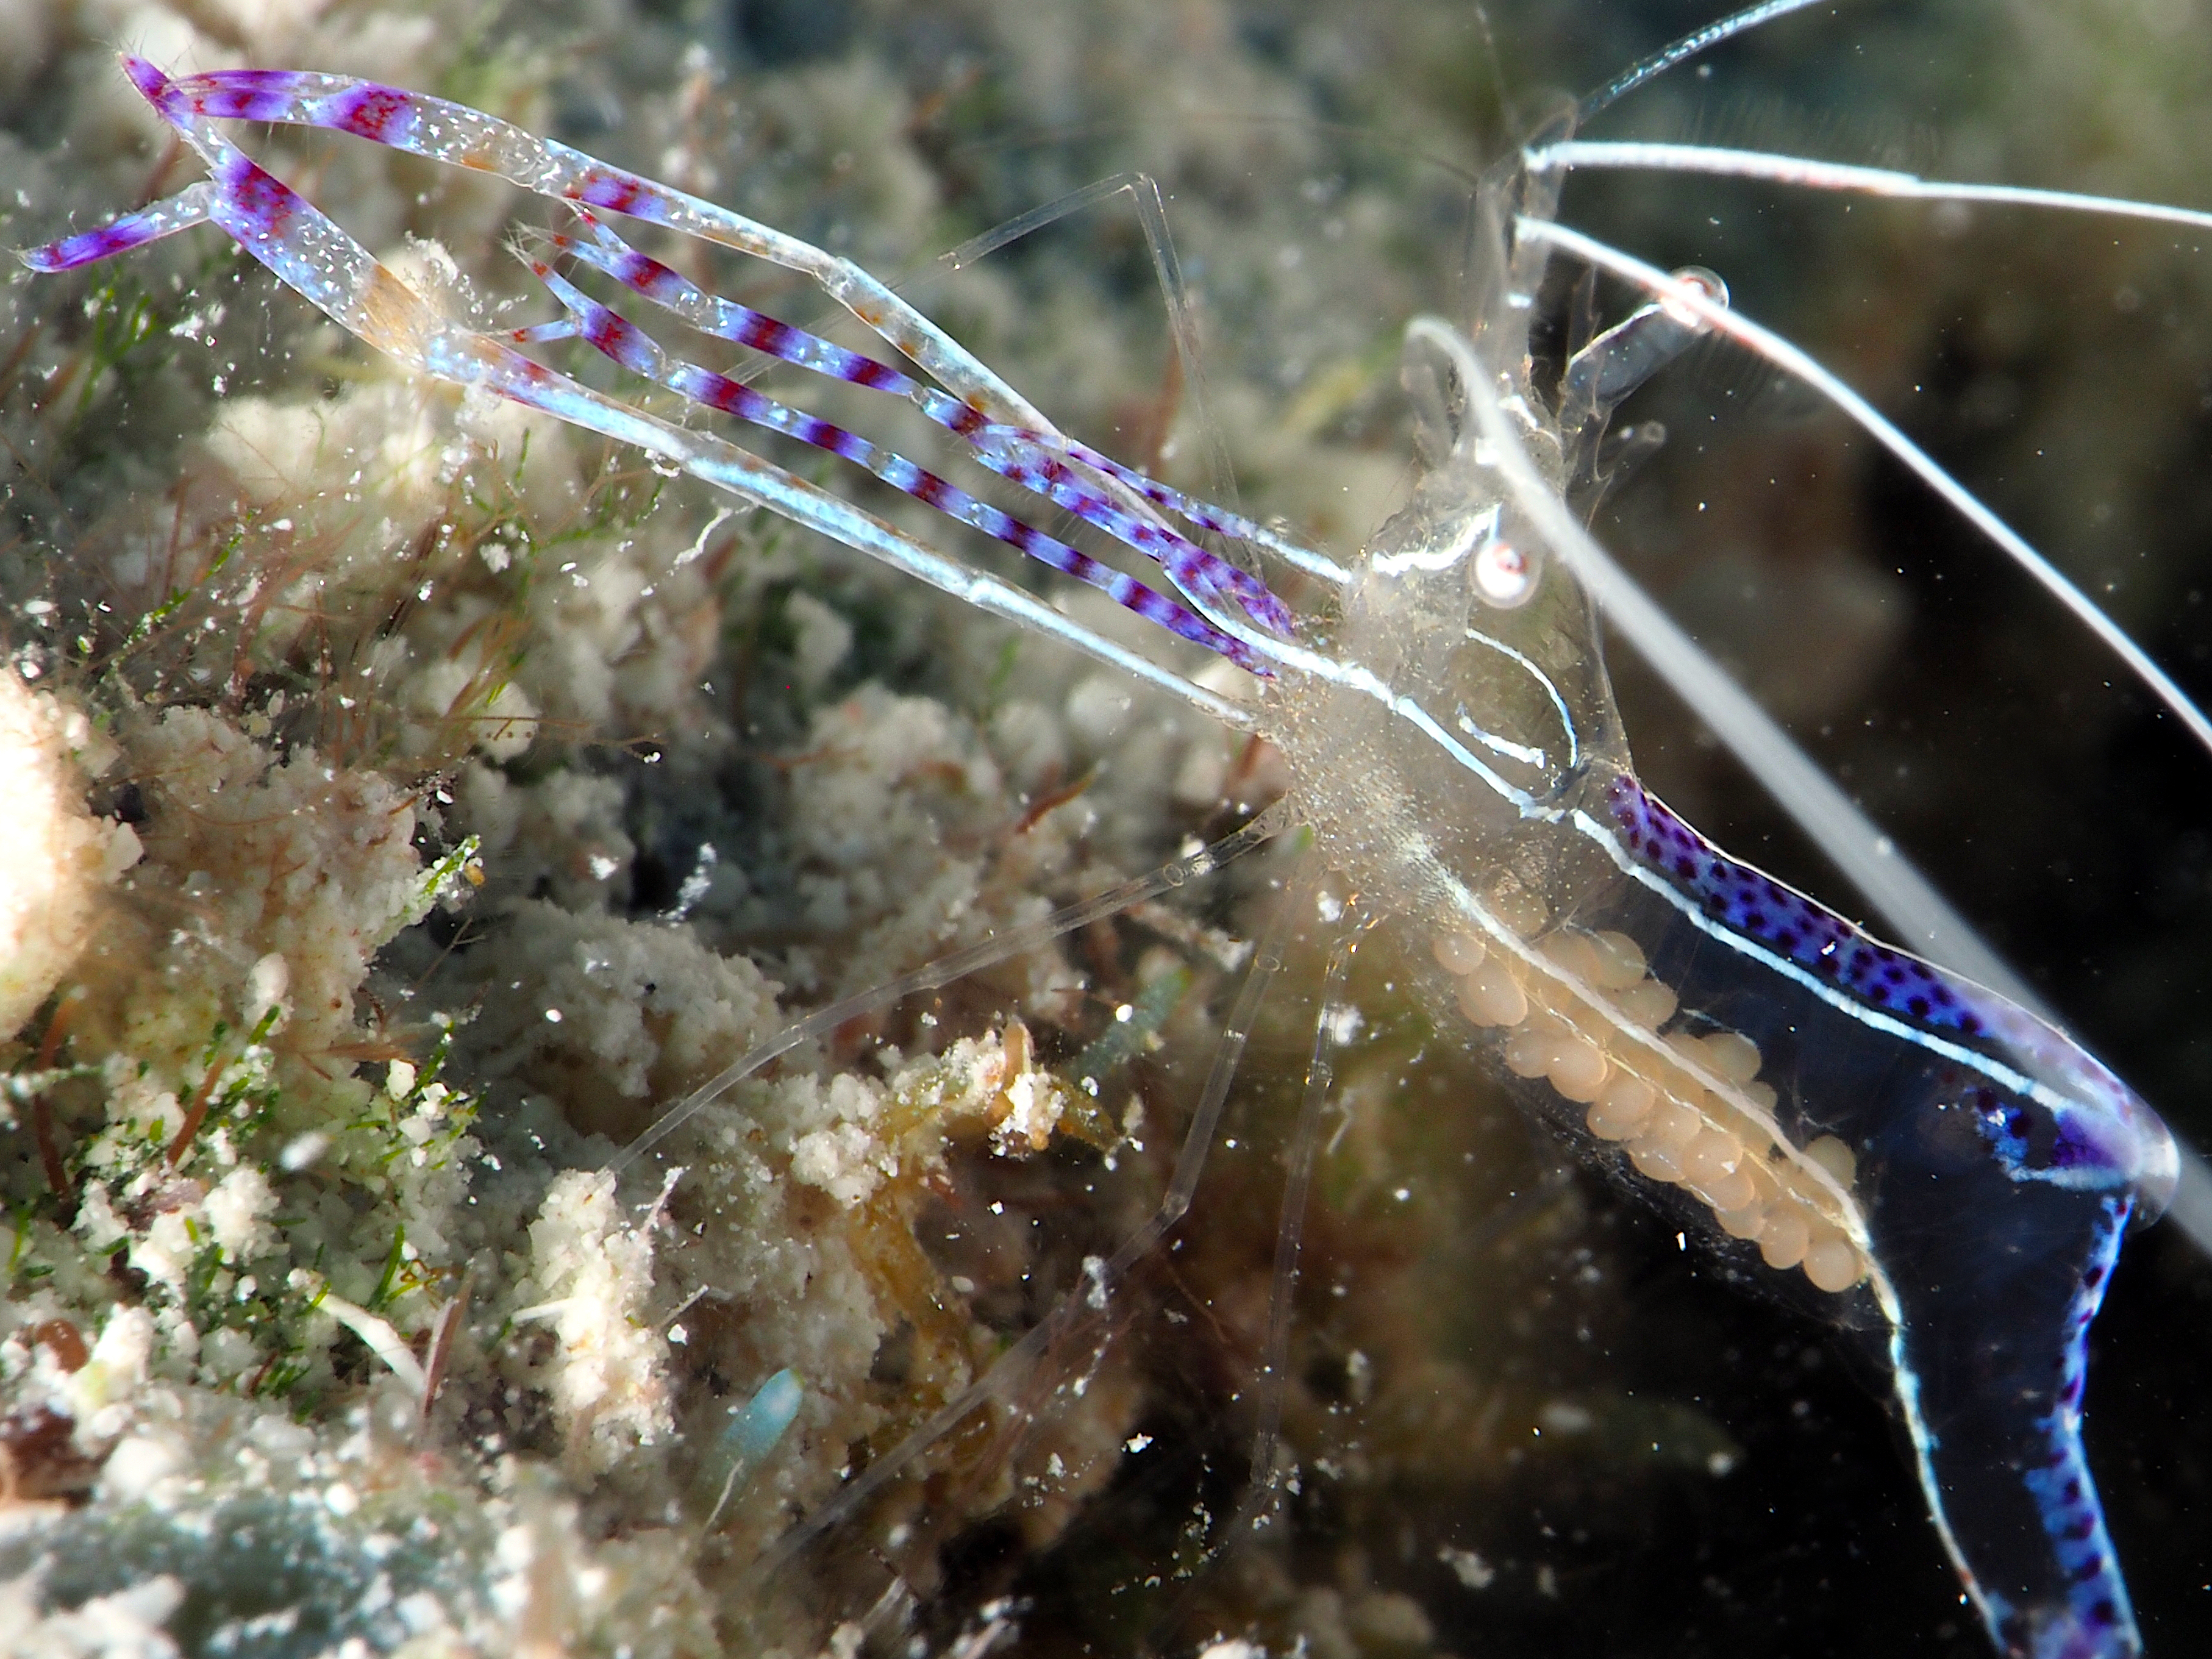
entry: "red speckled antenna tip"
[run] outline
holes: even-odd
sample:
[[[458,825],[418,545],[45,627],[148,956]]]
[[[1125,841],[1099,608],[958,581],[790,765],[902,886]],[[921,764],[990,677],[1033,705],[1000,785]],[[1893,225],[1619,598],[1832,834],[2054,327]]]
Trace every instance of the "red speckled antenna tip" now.
[[[170,78],[159,68],[148,60],[127,52],[118,54],[118,59],[125,75],[143,97],[158,109],[164,108],[173,84]]]

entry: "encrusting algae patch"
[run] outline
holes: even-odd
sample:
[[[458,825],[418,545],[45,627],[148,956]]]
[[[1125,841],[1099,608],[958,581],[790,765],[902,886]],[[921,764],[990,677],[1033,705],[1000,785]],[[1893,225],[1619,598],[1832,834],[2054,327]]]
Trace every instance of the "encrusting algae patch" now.
[[[0,798],[7,800],[11,825],[7,859],[0,869],[0,1030],[18,1030],[77,960],[99,922],[99,894],[137,856],[137,842],[128,826],[96,820],[84,807],[87,759],[112,763],[113,745],[96,734],[88,719],[48,695],[32,692],[13,671],[0,670]]]
[[[1068,670],[846,570],[769,526],[713,519],[635,457],[603,453],[555,423],[415,385],[188,255],[177,283],[93,298],[86,314],[137,319],[112,340],[10,289],[9,334],[55,399],[10,379],[10,441],[83,489],[43,505],[67,556],[20,570],[14,669],[0,670],[0,772],[10,805],[0,930],[12,1231],[0,1359],[0,1650],[42,1653],[714,1652],[756,1599],[717,1581],[986,1369],[1003,1340],[920,1236],[977,1159],[1011,1165],[1122,1139],[1115,1118],[1050,1069],[1024,1017],[1064,1027],[1094,974],[1049,948],[1004,965],[923,1022],[837,1034],[702,1112],[653,1166],[620,1180],[602,1165],[663,1108],[793,1017],[1144,867],[1160,852],[1145,803],[1230,768],[1229,741],[1200,723],[1093,686],[1067,717]],[[236,21],[254,58],[327,50],[428,81],[449,61],[424,18],[387,15],[320,35],[305,14]],[[332,178],[416,283],[458,308],[486,305],[438,244],[402,244],[406,185],[351,157]],[[970,635],[954,658],[994,664],[987,718],[879,683]],[[71,195],[149,160],[122,106],[81,132]],[[98,428],[121,380],[143,375],[132,408],[169,430],[119,471]],[[163,11],[131,25],[178,56],[237,62],[241,46]],[[1086,1462],[1102,1479],[1129,1429],[1130,1389],[1102,1385]],[[733,1413],[753,1396],[787,1401],[740,1456]],[[804,1607],[761,1615],[804,1652],[818,1639]],[[1011,1238],[993,1267],[1003,1297],[1031,1247]],[[97,40],[55,48],[96,85]]]

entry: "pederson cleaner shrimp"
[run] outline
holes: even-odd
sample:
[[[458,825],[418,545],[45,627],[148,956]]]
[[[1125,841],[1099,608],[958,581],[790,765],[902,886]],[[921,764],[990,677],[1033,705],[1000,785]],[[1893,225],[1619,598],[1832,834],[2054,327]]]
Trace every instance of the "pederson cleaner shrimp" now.
[[[1302,821],[1369,905],[1417,936],[1437,1027],[1486,1050],[1587,1156],[1692,1227],[1741,1272],[1869,1340],[1883,1369],[1929,1511],[1968,1596],[2001,1650],[2024,1654],[2129,1654],[2141,1646],[2079,1439],[2087,1334],[2130,1218],[2164,1208],[2181,1173],[2166,1129],[2123,1085],[2049,1024],[1962,976],[1881,945],[1820,905],[1722,854],[1638,784],[1597,646],[1590,598],[1656,662],[1669,641],[1580,524],[1620,454],[1605,430],[1613,408],[1695,340],[1731,331],[1785,368],[1796,362],[1728,312],[1717,279],[1651,270],[1553,223],[1558,181],[1573,168],[1717,166],[1715,151],[1607,150],[1548,128],[1485,183],[1477,204],[1475,328],[1424,319],[1409,331],[1407,376],[1431,467],[1408,504],[1346,565],[1075,442],[890,290],[815,248],[456,105],[339,76],[248,70],[175,78],[133,59],[133,82],[210,166],[211,178],[161,204],[26,256],[37,270],[67,270],[209,219],[343,325],[403,362],[624,441],[1269,738],[1287,759],[1294,791],[1263,828]],[[502,337],[459,328],[421,301],[313,207],[232,146],[213,124],[226,118],[318,125],[504,177],[579,207],[577,225],[529,252],[563,316]],[[693,402],[826,450],[1249,672],[1262,686],[1249,699],[1188,679],[805,481],[702,431],[674,426],[544,368],[517,348],[574,337]],[[561,272],[565,259],[718,337],[912,404],[997,475],[1160,566],[1174,593],[1147,586],[884,448],[687,362]],[[929,375],[925,380],[713,295],[626,241],[604,216],[628,216],[802,270]],[[1531,365],[1546,275],[1560,255],[1605,267],[1649,297],[1614,327],[1574,335],[1553,373]],[[1794,183],[1955,199],[1965,191],[1905,177],[1736,155],[1725,165]],[[1306,615],[1193,537],[1227,537],[1329,599]],[[1678,650],[1675,672],[1705,717],[1733,744],[1765,735]],[[1585,102],[1584,119],[1643,79],[1790,5],[1770,5],[1702,33]],[[1893,888],[1882,903],[1929,956],[1960,961],[1959,945]],[[1869,847],[1839,795],[1803,810]],[[1091,1291],[1103,1305],[1141,1248],[1103,1264]],[[2136,665],[2198,729],[2203,722],[2138,653]],[[1185,1186],[1139,1241],[1146,1247],[1179,1218]],[[896,1455],[870,1468],[871,1491],[896,1473]],[[662,1133],[727,1078],[670,1113]]]

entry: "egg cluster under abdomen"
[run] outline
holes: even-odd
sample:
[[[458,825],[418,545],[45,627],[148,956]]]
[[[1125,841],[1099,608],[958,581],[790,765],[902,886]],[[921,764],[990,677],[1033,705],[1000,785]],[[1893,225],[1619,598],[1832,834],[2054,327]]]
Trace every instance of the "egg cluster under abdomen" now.
[[[1625,933],[1559,928],[1542,933],[1539,907],[1523,895],[1512,924],[1528,921],[1547,971],[1464,929],[1437,935],[1431,948],[1437,963],[1457,980],[1456,1004],[1471,1023],[1500,1033],[1503,1063],[1519,1078],[1544,1080],[1559,1097],[1582,1108],[1583,1126],[1599,1140],[1620,1145],[1640,1176],[1693,1194],[1729,1236],[1754,1243],[1771,1268],[1799,1268],[1817,1289],[1839,1294],[1865,1278],[1867,1262],[1839,1218],[1838,1197],[1806,1167],[1815,1164],[1848,1194],[1856,1175],[1856,1156],[1841,1139],[1823,1134],[1793,1152],[1774,1122],[1777,1090],[1759,1079],[1761,1051],[1747,1036],[1725,1029],[1666,1029],[1680,1012],[1674,990],[1650,975],[1642,949]]]

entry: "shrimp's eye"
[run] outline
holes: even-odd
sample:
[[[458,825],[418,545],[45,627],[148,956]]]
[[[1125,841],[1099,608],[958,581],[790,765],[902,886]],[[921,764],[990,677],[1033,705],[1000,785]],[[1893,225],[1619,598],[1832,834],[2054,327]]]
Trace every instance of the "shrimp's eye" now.
[[[1713,305],[1724,308],[1729,304],[1729,292],[1724,281],[1714,271],[1701,266],[1683,266],[1669,273],[1677,283]],[[1659,301],[1660,307],[1671,319],[1685,328],[1701,333],[1708,325],[1706,319],[1686,306],[1663,297]]]
[[[1474,582],[1479,594],[1487,603],[1498,609],[1511,609],[1524,604],[1534,592],[1540,573],[1536,558],[1502,536],[1492,534],[1478,551],[1474,562]]]

